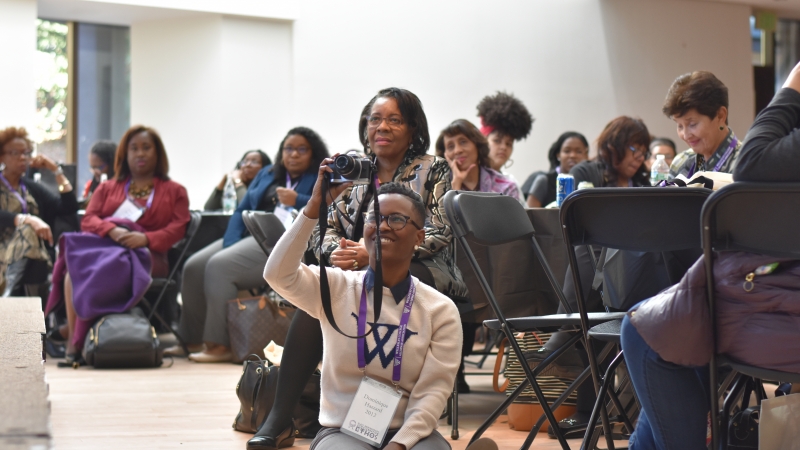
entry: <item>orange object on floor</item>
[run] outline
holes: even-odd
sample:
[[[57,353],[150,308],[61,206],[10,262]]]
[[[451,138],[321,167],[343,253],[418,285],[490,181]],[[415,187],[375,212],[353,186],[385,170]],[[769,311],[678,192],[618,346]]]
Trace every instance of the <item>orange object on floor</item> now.
[[[513,403],[507,408],[508,416],[508,423],[510,428],[516,431],[530,431],[543,412],[541,405],[537,403]],[[553,411],[556,418],[559,421],[572,415],[576,412],[576,406],[563,405]],[[549,427],[549,422],[546,420],[538,432],[546,432]]]

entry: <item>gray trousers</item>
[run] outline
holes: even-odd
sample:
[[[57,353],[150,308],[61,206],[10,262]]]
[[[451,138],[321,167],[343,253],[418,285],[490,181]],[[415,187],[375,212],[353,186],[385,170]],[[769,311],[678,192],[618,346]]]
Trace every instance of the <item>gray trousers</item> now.
[[[227,301],[237,298],[238,291],[258,288],[266,284],[263,278],[263,271],[267,260],[267,256],[252,237],[247,237],[229,247],[222,249],[222,239],[215,241],[189,258],[184,267],[181,294],[183,304],[180,322],[179,332],[187,344],[198,344],[208,342],[229,346],[229,336],[227,326]]]
[[[323,427],[312,442],[310,446],[309,450],[375,450],[379,448],[365,442],[343,433],[337,428],[327,428]],[[409,450],[450,450],[451,446],[447,441],[437,430],[433,430],[429,436],[421,440]],[[387,439],[384,446],[389,444]]]

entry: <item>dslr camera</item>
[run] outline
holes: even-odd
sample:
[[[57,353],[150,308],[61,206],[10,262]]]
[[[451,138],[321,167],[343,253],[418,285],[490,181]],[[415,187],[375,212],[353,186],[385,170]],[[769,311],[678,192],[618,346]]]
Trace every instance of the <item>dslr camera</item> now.
[[[375,172],[375,168],[372,161],[368,158],[362,155],[356,154],[343,154],[336,157],[333,163],[328,166],[334,171],[330,175],[330,184],[338,184],[351,182],[355,185],[368,185],[373,179]]]

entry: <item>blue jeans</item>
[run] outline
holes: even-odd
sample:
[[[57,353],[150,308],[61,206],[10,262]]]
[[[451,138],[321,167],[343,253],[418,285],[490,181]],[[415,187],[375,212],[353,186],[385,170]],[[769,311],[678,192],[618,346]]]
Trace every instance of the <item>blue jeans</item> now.
[[[681,366],[665,361],[646,343],[626,315],[623,320],[621,330],[621,341],[627,367],[635,390],[641,405],[641,411],[636,428],[629,441],[629,450],[706,450],[707,418],[709,411],[709,375],[707,366],[702,368]]]

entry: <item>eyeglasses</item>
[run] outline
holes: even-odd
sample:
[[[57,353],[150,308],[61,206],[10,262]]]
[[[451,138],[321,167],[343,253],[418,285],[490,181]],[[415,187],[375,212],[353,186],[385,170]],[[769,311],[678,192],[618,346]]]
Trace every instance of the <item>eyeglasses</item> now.
[[[380,215],[381,223],[386,222],[390,229],[397,231],[402,230],[409,222],[418,229],[423,229],[409,217],[398,213],[392,213],[387,215]],[[365,213],[364,218],[364,225],[375,229],[377,226],[375,213]]]
[[[295,148],[290,146],[287,146],[283,147],[283,152],[286,153],[290,153],[294,152],[300,155],[307,155],[310,150],[308,147],[304,146],[300,146]]]
[[[634,157],[640,156],[640,155],[644,157],[645,159],[648,157],[649,151],[650,150],[646,149],[637,148],[633,146],[629,146],[628,148],[632,153]]]
[[[26,150],[21,152],[17,150],[12,150],[5,153],[8,155],[14,157],[24,156],[25,158],[29,158],[31,157],[33,152],[30,150]]]
[[[261,165],[261,161],[257,160],[243,160],[240,164],[241,167],[250,166],[254,166]],[[285,153],[292,150],[286,150],[286,148],[284,148]],[[299,153],[303,154],[303,151]]]
[[[404,124],[403,119],[397,116],[392,116],[384,118],[377,116],[371,116],[366,119],[370,128],[376,128],[385,120],[388,126],[392,128],[398,128]]]

